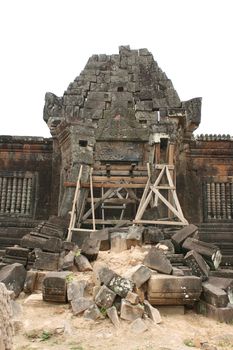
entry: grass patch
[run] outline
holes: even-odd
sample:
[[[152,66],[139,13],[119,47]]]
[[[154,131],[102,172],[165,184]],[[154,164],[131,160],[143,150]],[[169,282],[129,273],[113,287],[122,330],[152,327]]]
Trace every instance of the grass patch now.
[[[194,341],[191,339],[186,339],[182,342],[187,346],[190,347],[195,347]]]

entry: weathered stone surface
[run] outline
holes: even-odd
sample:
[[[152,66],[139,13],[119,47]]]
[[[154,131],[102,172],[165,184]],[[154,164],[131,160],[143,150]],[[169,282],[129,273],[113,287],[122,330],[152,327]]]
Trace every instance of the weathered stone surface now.
[[[126,241],[128,249],[132,246],[136,246],[137,245],[141,246],[142,244],[143,237],[143,233],[145,229],[143,226],[130,226],[128,232],[127,236],[126,237]]]
[[[151,244],[156,244],[160,242],[160,241],[164,239],[164,235],[161,229],[158,228],[154,226],[149,226],[144,229],[143,237],[144,243]]]
[[[74,281],[67,283],[67,297],[68,301],[70,301],[74,299],[77,299],[84,296],[84,291],[87,285],[87,282],[84,280],[80,280],[82,281]]]
[[[67,241],[63,241],[62,244],[62,250],[65,250],[70,251],[75,250],[75,248],[76,244],[73,242]]]
[[[115,272],[108,268],[108,266],[104,263],[99,262],[95,262],[94,266],[93,267],[93,275],[94,283],[99,286],[104,284],[104,285],[108,286],[110,282],[113,278],[114,277],[118,276]]]
[[[8,291],[6,287],[3,283],[0,283],[0,336],[0,349],[3,350],[9,350],[13,349],[13,337],[14,331],[13,327],[12,314],[12,309],[10,297],[8,293]]]
[[[84,255],[80,254],[81,255],[75,255],[74,259],[74,263],[76,266],[78,270],[78,271],[83,272],[87,271],[91,271],[93,270],[91,265],[89,261]]]
[[[125,299],[127,301],[134,305],[138,304],[139,302],[139,298],[138,294],[134,293],[130,291],[129,291],[126,296]]]
[[[77,315],[83,312],[91,307],[94,303],[93,301],[87,298],[83,297],[81,297],[71,300],[71,303],[72,311],[74,315]]]
[[[67,301],[67,280],[70,273],[65,271],[63,272],[48,272],[43,280],[42,289],[43,299],[44,301],[63,302],[63,303]]]
[[[202,255],[204,259],[208,262],[212,268],[217,269],[220,264],[222,256],[220,250],[216,245],[198,240],[193,238],[187,238],[182,245],[183,249],[188,250],[193,250]]]
[[[198,231],[198,227],[192,224],[185,226],[181,229],[176,232],[171,238],[176,247],[182,246],[183,242],[189,237],[193,237]]]
[[[215,286],[208,282],[204,282],[202,285],[203,289],[202,296],[201,294],[201,299],[212,305],[216,307],[226,307],[228,304],[229,303],[229,299],[227,293],[221,288]]]
[[[171,274],[172,270],[172,266],[168,259],[166,258],[165,254],[156,248],[154,247],[152,247],[148,254],[145,256],[144,261],[143,263],[150,268],[159,272],[167,274]]]
[[[95,304],[89,307],[89,308],[85,310],[83,316],[85,319],[94,320],[94,321],[98,319],[104,318],[103,314],[100,311],[98,307]]]
[[[24,265],[24,267],[26,267],[28,258],[29,250],[29,249],[24,248],[16,246],[14,247],[10,247],[6,248],[5,253],[3,256],[3,260],[2,258],[3,263],[10,264],[15,263],[19,263]]]
[[[138,265],[137,265],[128,270],[124,275],[124,277],[129,279],[133,281],[138,289],[139,288],[150,278],[150,277],[152,273],[150,269],[144,265],[140,264]]]
[[[74,261],[75,253],[74,251],[69,251],[69,253],[63,258],[62,269],[65,270],[72,270],[74,265]]]
[[[124,278],[119,276],[114,276],[116,277],[113,277],[108,286],[113,291],[118,295],[124,298],[128,293],[128,292],[133,290],[134,284],[131,280],[127,279]]]
[[[175,276],[159,274],[154,274],[156,275],[152,275],[148,283],[148,301],[153,305],[193,305],[193,303],[199,299],[202,289],[202,284],[200,278],[195,276]]]
[[[35,249],[35,255],[36,259],[34,264],[34,268],[40,270],[57,271],[58,269],[59,255],[58,253],[54,253],[44,252],[39,249]]]
[[[162,321],[160,313],[158,310],[159,309],[154,308],[146,299],[144,302],[145,311],[146,313],[149,317],[151,319],[157,324],[157,323],[161,323]]]
[[[133,321],[137,319],[138,318],[142,318],[142,317],[144,313],[144,308],[140,304],[136,305],[133,305],[125,300],[126,299],[122,299],[121,303],[121,307],[120,316],[121,318],[129,321]]]
[[[119,327],[120,325],[120,321],[118,315],[117,310],[115,306],[113,306],[107,309],[107,315],[115,327]]]
[[[131,330],[132,331],[137,334],[141,334],[145,332],[145,331],[149,329],[148,328],[144,321],[140,318],[138,318],[132,322],[130,326]]]
[[[99,252],[100,244],[100,240],[93,239],[89,238],[85,239],[82,246],[81,253],[82,255],[86,256],[89,261],[93,261],[96,260]]]
[[[25,293],[31,293],[35,290],[37,275],[37,271],[27,271],[27,272],[24,284],[24,289],[23,289]]]
[[[197,311],[198,313],[213,319],[219,322],[232,323],[233,319],[233,307],[231,306],[226,307],[222,308],[217,307],[210,304],[202,300],[200,300],[197,304]]]
[[[227,293],[229,300],[230,303],[233,304],[233,280],[232,278],[228,278],[214,277],[210,276],[212,277],[209,277],[208,282],[213,285],[224,290]]]
[[[167,239],[166,240],[162,240],[156,245],[156,249],[157,248],[163,251],[167,254],[173,254],[175,253],[175,249],[173,244],[171,240]]]
[[[104,285],[103,285],[98,292],[95,297],[95,301],[98,306],[101,307],[107,308],[111,307],[115,299],[116,295],[113,291]]]
[[[15,264],[8,265],[4,267],[0,270],[0,282],[5,284],[6,288],[9,290],[14,291],[16,297],[18,296],[23,289],[26,276],[26,271],[23,265],[18,263],[13,263]]]
[[[201,277],[203,281],[207,279],[209,274],[210,268],[200,254],[199,254],[193,250],[191,250],[185,255],[184,259],[189,267],[192,269],[192,273],[193,275]]]
[[[121,232],[119,233],[113,233],[111,236],[111,251],[117,253],[119,253],[123,251],[127,250],[126,234]]]

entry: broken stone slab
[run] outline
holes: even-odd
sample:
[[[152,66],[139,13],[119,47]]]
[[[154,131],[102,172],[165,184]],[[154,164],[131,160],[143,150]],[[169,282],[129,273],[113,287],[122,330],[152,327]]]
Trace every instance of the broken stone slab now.
[[[120,321],[118,315],[117,310],[115,306],[111,306],[113,307],[108,308],[106,312],[107,312],[107,315],[115,327],[119,327],[120,325]]]
[[[199,300],[201,294],[202,288],[202,282],[200,278],[195,276],[177,276],[160,274],[156,274],[151,276],[150,280],[148,282],[148,289],[147,293],[148,299],[151,305],[193,305],[195,301]]]
[[[100,307],[106,308],[106,309],[111,307],[112,306],[116,296],[116,293],[115,293],[110,289],[104,285],[100,288],[100,289],[96,296],[95,297],[95,303]]]
[[[118,276],[113,270],[109,269],[107,265],[105,263],[99,262],[95,262],[94,266],[93,267],[93,277],[94,283],[98,286],[104,285],[108,286],[110,282],[113,278],[114,277]]]
[[[89,299],[84,297],[79,297],[81,298],[78,298],[71,300],[71,303],[72,311],[74,315],[77,315],[83,312],[88,309],[92,306],[94,305],[94,303],[93,301]]]
[[[169,239],[164,239],[166,240],[161,240],[156,246],[156,248],[161,250],[165,252],[167,254],[173,254],[175,253],[175,249],[173,244],[171,240]]]
[[[223,308],[219,308],[208,303],[202,300],[199,300],[196,306],[197,312],[197,313],[201,314],[209,318],[211,318],[219,322],[223,322],[232,324],[233,320],[233,308],[232,306],[228,306]]]
[[[35,249],[35,261],[33,267],[35,269],[40,270],[57,271],[58,269],[59,255],[58,253],[54,253],[44,252],[39,249]]]
[[[134,305],[138,304],[139,302],[139,298],[138,294],[134,293],[130,291],[129,291],[126,296],[125,299],[127,301]]]
[[[228,305],[229,301],[229,299],[227,293],[221,288],[215,286],[208,282],[204,282],[202,285],[203,289],[203,291],[201,295],[201,299],[212,305],[216,307],[225,307]]]
[[[88,238],[86,238],[83,243],[82,245],[81,254],[85,256],[89,261],[93,261],[96,260],[99,252],[100,246],[100,240]]]
[[[62,250],[70,251],[75,250],[76,245],[75,242],[65,241],[63,241],[62,244]]]
[[[141,334],[148,330],[148,328],[146,324],[142,319],[143,318],[138,318],[132,322],[130,326],[131,331],[137,334]]]
[[[159,311],[157,310],[159,309],[154,308],[146,299],[144,302],[144,306],[145,312],[151,320],[153,320],[154,323],[158,324],[162,322],[161,316]]]
[[[127,247],[129,250],[131,246],[141,246],[142,244],[143,238],[143,234],[145,227],[141,226],[130,226],[128,230],[128,232],[126,236],[126,241]]]
[[[132,291],[134,287],[134,283],[130,280],[122,277],[120,276],[115,276],[110,282],[108,286],[112,291],[123,298],[125,298],[129,291]]]
[[[89,308],[85,310],[83,316],[85,319],[92,320],[96,321],[96,320],[104,318],[103,314],[102,314],[97,306],[97,305],[93,304],[95,305],[90,306]]]
[[[64,256],[62,266],[62,270],[70,270],[70,272],[73,268],[74,264],[75,252],[73,251],[69,251],[69,253]]]
[[[196,276],[201,277],[203,281],[207,279],[209,274],[210,268],[200,254],[193,250],[191,250],[185,255],[184,259],[187,265],[191,268],[192,272],[192,274]]]
[[[26,267],[28,258],[29,250],[30,249],[20,247],[18,246],[13,246],[15,247],[10,247],[6,248],[5,253],[2,259],[3,263],[7,264],[18,263],[23,264],[25,268]]]
[[[184,242],[182,246],[183,249],[187,251],[188,250],[193,250],[200,254],[212,268],[217,269],[219,266],[221,261],[222,255],[219,248],[215,245],[211,243],[204,242],[193,238],[187,238]]]
[[[50,237],[40,233],[36,232],[31,232],[22,237],[21,242],[21,247],[33,249],[38,248],[44,251],[56,253],[60,253],[62,246],[62,241],[60,238],[54,237]]]
[[[70,301],[74,299],[77,299],[84,296],[84,292],[87,285],[87,281],[83,280],[79,281],[74,281],[67,283],[67,297],[68,301]]]
[[[156,244],[160,242],[160,241],[164,239],[164,235],[161,229],[158,228],[154,226],[149,226],[145,228],[143,235],[143,240],[145,244]]]
[[[124,232],[115,232],[111,234],[111,251],[115,253],[119,253],[128,249],[127,246],[126,238],[127,234]]]
[[[208,282],[217,287],[222,289],[227,293],[230,304],[232,304],[233,306],[233,278],[229,278],[213,277],[209,277]]]
[[[185,240],[189,237],[193,237],[198,231],[198,227],[192,224],[190,224],[177,231],[176,233],[172,235],[171,239],[176,248],[179,253],[181,248],[181,247]]]
[[[37,271],[27,271],[26,278],[25,277],[24,287],[23,291],[26,293],[33,293],[35,289],[37,277]]]
[[[138,318],[142,318],[142,317],[144,313],[144,308],[143,306],[139,304],[137,305],[133,305],[124,299],[123,300],[122,298],[121,303],[120,317],[125,320],[129,321],[133,321],[137,319]]]
[[[129,279],[133,281],[135,284],[137,288],[139,288],[147,281],[148,281],[151,276],[152,273],[150,269],[146,266],[142,264],[138,264],[127,271],[124,275],[124,277]]]
[[[44,301],[61,302],[66,303],[67,301],[67,282],[69,278],[70,272],[63,271],[61,272],[48,272],[43,280],[42,287],[42,291],[43,299]]]
[[[78,271],[82,272],[91,271],[93,270],[91,265],[89,261],[85,256],[81,254],[80,253],[78,256],[76,252],[74,259],[74,263],[78,270]]]
[[[152,247],[144,259],[144,265],[145,265],[152,269],[165,274],[171,274],[172,270],[172,266],[169,260],[167,259],[165,254],[161,251],[154,247]]]
[[[23,265],[18,263],[13,263],[15,264],[8,265],[4,267],[0,270],[0,282],[5,284],[5,285],[7,289],[14,292],[16,298],[17,297],[23,289],[26,276],[26,271]]]

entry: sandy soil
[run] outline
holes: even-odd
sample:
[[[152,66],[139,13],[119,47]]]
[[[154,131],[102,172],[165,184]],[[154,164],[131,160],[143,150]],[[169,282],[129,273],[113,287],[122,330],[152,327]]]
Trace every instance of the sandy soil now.
[[[136,333],[132,331],[130,324],[126,321],[121,320],[121,324],[119,328],[115,328],[108,318],[102,320],[96,321],[85,320],[82,316],[73,316],[69,304],[60,304],[46,303],[40,300],[41,295],[37,295],[39,300],[32,302],[25,303],[27,296],[22,295],[15,306],[15,315],[14,322],[15,326],[14,347],[15,350],[49,349],[88,350],[96,349],[107,350],[181,350],[190,349],[192,344],[196,348],[201,348],[202,342],[208,344],[209,348],[204,348],[210,350],[215,350],[209,346],[214,344],[218,350],[233,350],[233,325],[223,324],[196,314],[191,310],[187,311],[185,315],[166,315],[162,316],[162,323],[156,325],[146,320],[148,328],[144,333]],[[98,258],[98,261],[107,263],[110,268],[123,275],[126,270],[142,261],[146,251],[137,247],[130,250],[119,253],[101,252]],[[78,279],[88,279],[91,288],[92,282],[92,273],[79,273],[74,273]]]

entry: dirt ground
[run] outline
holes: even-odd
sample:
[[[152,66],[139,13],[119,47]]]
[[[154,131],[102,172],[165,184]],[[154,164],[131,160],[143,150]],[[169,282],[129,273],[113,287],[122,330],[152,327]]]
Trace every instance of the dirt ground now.
[[[184,315],[162,315],[162,324],[156,324],[146,321],[148,329],[142,333],[133,331],[129,322],[122,320],[119,328],[115,328],[108,318],[97,321],[86,320],[81,316],[75,316],[73,315],[69,304],[58,304],[43,302],[40,294],[37,295],[37,300],[28,302],[28,296],[22,294],[15,305],[15,312],[14,323],[15,327],[14,346],[14,350],[28,350],[37,349],[44,350],[48,349],[77,350],[90,350],[94,349],[109,350],[179,350],[192,349],[221,350],[233,349],[233,325],[229,325],[212,320],[196,314],[192,310],[188,310]],[[121,275],[130,267],[142,262],[147,249],[143,249],[136,247],[121,253],[100,252],[98,261],[105,262],[111,268]],[[74,272],[76,279],[85,279],[89,281],[90,289],[92,285],[92,272],[84,273]]]

